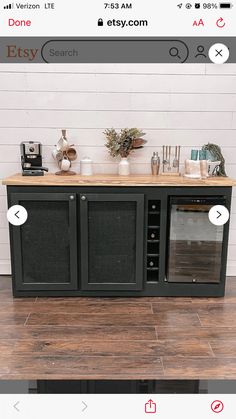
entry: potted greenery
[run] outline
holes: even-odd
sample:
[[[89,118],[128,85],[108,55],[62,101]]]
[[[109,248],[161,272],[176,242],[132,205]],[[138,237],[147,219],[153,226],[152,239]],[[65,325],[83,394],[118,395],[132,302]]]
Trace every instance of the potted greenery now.
[[[113,157],[120,157],[121,159],[119,165],[119,175],[130,175],[130,167],[128,159],[128,155],[136,149],[142,148],[147,141],[141,138],[146,134],[140,130],[136,128],[125,128],[118,132],[113,128],[111,129],[106,129],[104,133],[106,137],[106,141],[105,145],[109,151],[109,154]]]

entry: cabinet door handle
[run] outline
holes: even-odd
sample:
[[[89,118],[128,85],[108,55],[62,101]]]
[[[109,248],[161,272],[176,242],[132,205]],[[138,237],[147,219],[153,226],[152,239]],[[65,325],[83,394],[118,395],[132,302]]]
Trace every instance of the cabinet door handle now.
[[[87,199],[85,195],[82,195],[81,198],[82,201],[85,201]]]
[[[74,195],[70,195],[69,199],[71,200],[71,201],[75,199],[75,196]]]

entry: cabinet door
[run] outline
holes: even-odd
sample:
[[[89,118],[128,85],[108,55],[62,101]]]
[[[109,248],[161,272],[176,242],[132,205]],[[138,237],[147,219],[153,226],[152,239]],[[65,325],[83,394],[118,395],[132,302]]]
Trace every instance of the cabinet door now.
[[[143,287],[143,241],[144,219],[144,199],[143,195],[113,194],[80,194],[80,211],[81,217],[80,221],[81,237],[81,267],[82,271],[81,280],[81,286],[83,290],[141,290]]]
[[[65,193],[15,193],[10,195],[11,205],[21,205],[26,208],[28,214],[28,218],[25,224],[20,227],[11,226],[11,243],[14,285],[17,290],[66,290],[77,289],[77,238],[76,205],[76,195]]]
[[[219,284],[221,280],[222,259],[225,227],[214,225],[209,221],[209,212],[212,207],[216,205],[226,205],[226,201],[224,197],[193,197],[171,197],[170,202],[170,225],[168,253],[168,263],[167,276],[168,282],[175,283],[206,283]]]

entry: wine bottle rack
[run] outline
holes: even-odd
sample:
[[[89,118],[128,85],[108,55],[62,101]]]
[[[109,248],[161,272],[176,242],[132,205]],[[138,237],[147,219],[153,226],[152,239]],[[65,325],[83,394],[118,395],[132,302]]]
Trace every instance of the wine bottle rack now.
[[[146,262],[147,278],[147,283],[154,282],[158,282],[159,276],[159,256],[160,234],[160,201],[154,200],[148,200],[148,214],[147,237],[147,258]]]

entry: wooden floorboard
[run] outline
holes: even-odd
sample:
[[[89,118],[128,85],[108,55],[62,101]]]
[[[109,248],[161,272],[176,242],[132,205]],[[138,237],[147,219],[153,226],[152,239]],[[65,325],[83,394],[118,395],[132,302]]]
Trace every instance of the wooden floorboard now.
[[[52,301],[48,302],[50,303],[40,302],[35,303],[22,300],[15,302],[9,302],[3,303],[0,307],[0,314],[5,312],[12,313],[28,312],[35,313],[44,314],[48,315],[49,307],[50,304],[50,314],[55,313],[57,317],[59,313],[63,313],[63,317],[65,314],[74,315],[81,315],[90,313],[92,315],[102,314],[107,315],[111,314],[112,315],[122,314],[129,315],[139,314],[143,315],[148,314],[152,314],[152,308],[151,303],[141,303],[137,304],[133,303],[117,303],[111,302],[99,303],[99,314],[98,311],[98,303],[93,302],[78,302],[74,301],[70,302],[70,299],[68,302]]]
[[[58,310],[58,312],[48,313],[31,312],[27,321],[27,325],[37,325],[41,326],[45,325],[58,326],[62,325],[67,326],[71,325],[74,326],[92,326],[96,325],[105,326],[131,326],[129,327],[138,326],[156,326],[160,324],[164,326],[176,326],[180,324],[184,327],[192,327],[200,325],[200,322],[197,313],[188,313],[190,314],[183,313],[162,313],[146,315],[138,314],[131,315],[121,314],[99,314],[99,304],[98,307],[98,314],[90,314],[89,312],[81,314],[75,313],[64,313]]]
[[[172,340],[170,341],[134,341],[136,340],[128,341],[107,341],[109,340],[97,341],[95,345],[93,340],[83,340],[79,338],[73,341],[59,340],[24,340],[13,342],[12,354],[28,355],[32,354],[45,355],[68,355],[68,353],[73,356],[80,354],[84,356],[123,356],[121,357],[128,356],[132,357],[141,356],[155,356],[159,357],[168,356],[196,356],[205,357],[212,356],[212,350],[208,343],[204,341],[193,341],[195,340],[183,341]]]
[[[134,357],[122,356],[118,357],[112,356],[84,356],[80,355],[74,356],[69,354],[58,356],[40,356],[32,354],[28,355],[8,356],[1,356],[0,361],[0,371],[1,379],[36,379],[36,377],[39,379],[121,379],[122,376],[125,379],[161,379],[164,375],[162,362],[161,358],[154,356],[140,356]]]
[[[180,357],[177,359],[173,357],[163,357],[164,376],[168,379],[175,379],[173,378],[180,374],[183,379],[186,379],[190,377],[195,377],[195,379],[208,379],[212,378],[216,379],[228,379],[236,377],[236,357],[234,358],[206,357],[208,358],[196,357]]]
[[[19,343],[21,340],[65,340],[71,342],[75,340],[90,340],[95,342],[107,340],[112,341],[116,341],[139,340],[139,341],[156,340],[156,332],[155,327],[126,327],[118,326],[114,327],[92,326],[87,327],[75,326],[26,326],[28,327],[20,326],[16,326],[13,328],[5,325],[0,327],[0,333],[1,339],[17,339]]]
[[[184,328],[180,327],[174,328],[170,328],[159,326],[156,327],[156,331],[158,339],[163,340],[169,339],[171,335],[171,338],[177,340],[184,340],[191,339],[208,340],[206,341],[215,340],[229,340],[236,339],[236,327],[204,327]]]
[[[162,298],[158,297],[130,298],[38,298],[12,299],[10,278],[0,277],[0,379],[154,379],[158,380],[169,379],[236,379],[236,278],[227,280],[226,296],[222,298]]]

